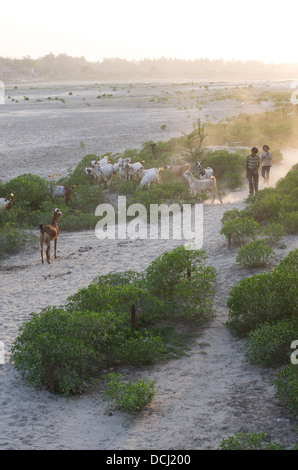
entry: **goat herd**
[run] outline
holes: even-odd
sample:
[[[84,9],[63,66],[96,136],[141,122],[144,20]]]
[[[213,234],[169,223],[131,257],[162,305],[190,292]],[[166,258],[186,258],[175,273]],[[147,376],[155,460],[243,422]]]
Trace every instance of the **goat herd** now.
[[[189,184],[191,196],[195,197],[200,192],[211,192],[213,196],[213,203],[216,195],[218,196],[220,201],[222,202],[221,196],[217,189],[216,180],[211,167],[204,168],[202,162],[198,162],[193,166],[198,168],[200,179],[196,179],[190,171],[190,166],[188,163],[181,165],[167,165],[160,168],[155,168],[145,169],[142,162],[131,163],[131,158],[121,158],[115,163],[110,162],[106,156],[101,159],[91,162],[89,167],[85,167],[85,173],[88,177],[93,178],[98,182],[103,181],[108,186],[111,184],[113,176],[118,173],[121,181],[125,181],[140,178],[139,188],[149,187],[152,183],[156,182],[161,183],[161,174],[162,170],[168,169],[178,176],[182,176],[186,178]]]
[[[216,181],[211,167],[204,168],[202,162],[198,162],[193,166],[198,168],[200,179],[196,179],[190,170],[190,166],[188,163],[181,165],[167,165],[160,168],[155,168],[145,169],[142,162],[131,163],[131,158],[120,158],[117,163],[112,164],[106,156],[96,161],[92,161],[89,166],[85,169],[85,174],[91,178],[95,178],[96,182],[105,182],[107,186],[110,186],[113,177],[118,173],[121,181],[125,181],[140,178],[139,188],[150,187],[151,184],[155,182],[161,183],[161,172],[166,169],[172,172],[178,176],[183,177],[188,181],[191,195],[195,198],[199,192],[211,192],[213,196],[212,202],[213,204],[216,194],[219,198],[220,202],[222,202],[221,196],[217,189]],[[54,241],[54,255],[57,259],[57,241],[59,233],[58,222],[58,218],[64,215],[57,207],[53,213],[53,219],[51,224],[46,225],[40,224],[40,237],[41,259],[43,264],[43,245],[46,244],[46,255],[47,261],[50,265],[50,255],[51,241]],[[68,205],[71,194],[75,187],[70,188],[66,185],[58,185],[51,190],[51,196],[54,203],[55,198],[63,197]],[[0,210],[10,210],[14,202],[14,195],[12,192],[9,198],[0,198]]]

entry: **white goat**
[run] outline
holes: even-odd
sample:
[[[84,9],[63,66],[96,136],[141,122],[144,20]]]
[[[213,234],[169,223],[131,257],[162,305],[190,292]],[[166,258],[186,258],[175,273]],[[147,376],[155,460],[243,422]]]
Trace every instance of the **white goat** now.
[[[113,164],[113,170],[114,174],[118,173],[119,171],[119,162],[117,162]]]
[[[197,196],[198,192],[211,192],[213,196],[212,202],[213,204],[216,194],[222,204],[222,202],[221,196],[217,189],[216,180],[214,176],[213,175],[210,179],[200,180],[196,179],[190,171],[186,171],[183,176],[187,179],[190,187],[190,192],[193,197]]]
[[[14,200],[14,195],[12,192],[11,195],[10,193],[11,199],[5,198],[0,198],[0,210],[10,210],[13,204]]]
[[[128,172],[127,163],[130,163],[131,161],[132,160],[128,157],[124,158],[120,158],[118,161],[119,169],[119,175],[121,180],[125,180],[125,182],[128,178]]]
[[[200,179],[210,179],[214,174],[213,169],[210,167],[204,168],[204,167],[201,161],[195,163],[194,168],[197,166],[199,170],[199,175]]]
[[[96,161],[94,161],[90,162],[94,164],[95,163],[101,166],[101,165],[105,165],[105,164],[109,163],[109,157],[107,156],[102,157],[104,158],[99,159]]]
[[[138,162],[134,163],[129,163],[127,162],[125,167],[127,170],[128,175],[128,179],[134,178],[135,181],[138,175],[139,176],[141,175],[141,171],[143,168],[143,167],[142,163]]]
[[[161,170],[163,169],[151,168],[153,169],[143,170],[143,176],[139,186],[139,188],[143,188],[145,186],[150,187],[150,185],[156,181],[159,183],[161,183]]]
[[[96,170],[101,179],[109,186],[110,186],[114,174],[113,165],[112,163],[107,163],[107,164],[99,166],[100,167]]]

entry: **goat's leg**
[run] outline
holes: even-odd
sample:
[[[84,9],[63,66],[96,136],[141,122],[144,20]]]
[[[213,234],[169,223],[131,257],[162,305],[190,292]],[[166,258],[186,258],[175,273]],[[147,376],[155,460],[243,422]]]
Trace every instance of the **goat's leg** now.
[[[48,264],[50,264],[50,254],[51,244],[50,239],[48,243],[47,242],[46,256]]]
[[[41,253],[41,257],[42,263],[44,263],[43,252],[43,242],[44,244],[43,240],[40,240]]]
[[[57,239],[58,237],[55,238],[54,249],[54,257],[57,258]]]

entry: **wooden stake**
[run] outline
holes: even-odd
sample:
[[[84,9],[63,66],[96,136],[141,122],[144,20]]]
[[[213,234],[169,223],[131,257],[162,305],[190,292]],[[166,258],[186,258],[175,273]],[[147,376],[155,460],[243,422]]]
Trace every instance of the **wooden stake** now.
[[[136,309],[134,303],[131,308],[131,329],[134,330],[135,328],[135,323]]]

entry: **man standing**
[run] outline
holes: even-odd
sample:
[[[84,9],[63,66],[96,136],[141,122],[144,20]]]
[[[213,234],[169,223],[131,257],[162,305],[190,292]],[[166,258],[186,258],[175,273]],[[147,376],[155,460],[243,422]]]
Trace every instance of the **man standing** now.
[[[258,191],[259,169],[260,161],[260,157],[256,154],[258,154],[258,150],[255,146],[251,150],[251,154],[246,157],[246,177],[248,178],[249,186],[249,193],[252,194],[256,193]]]
[[[263,148],[263,152],[260,157],[261,165],[262,176],[264,179],[264,183],[269,183],[269,179],[270,169],[272,165],[271,160],[272,162],[272,155],[270,151],[269,153],[269,147],[268,145],[264,145]]]

